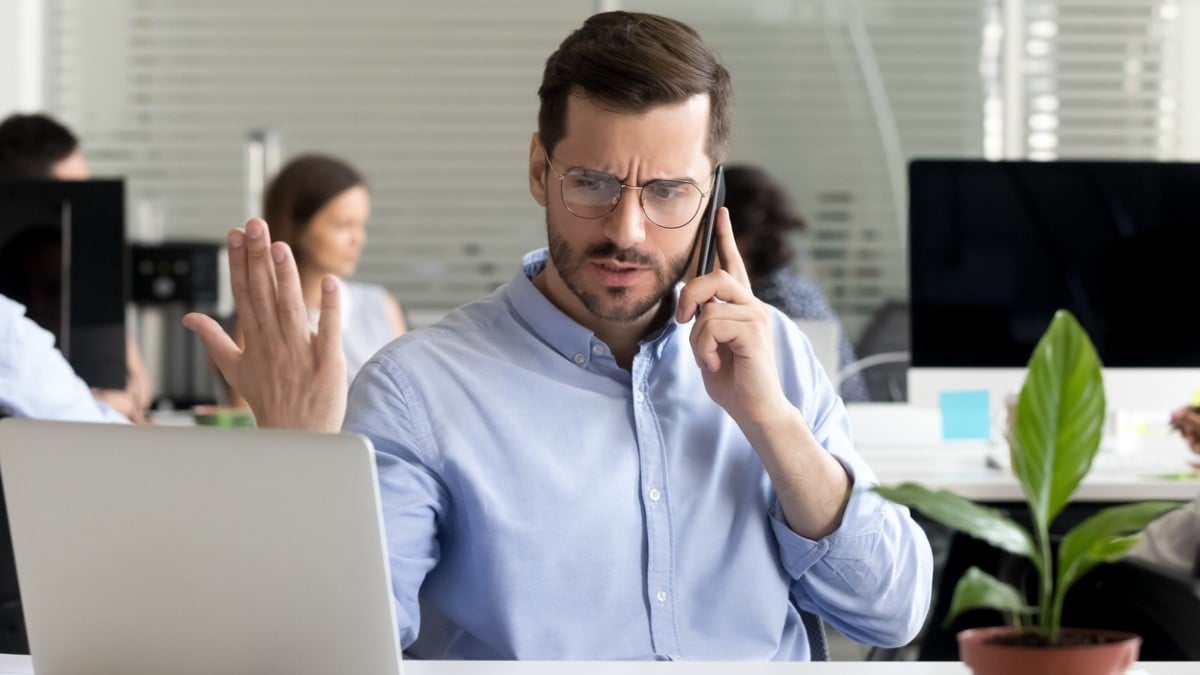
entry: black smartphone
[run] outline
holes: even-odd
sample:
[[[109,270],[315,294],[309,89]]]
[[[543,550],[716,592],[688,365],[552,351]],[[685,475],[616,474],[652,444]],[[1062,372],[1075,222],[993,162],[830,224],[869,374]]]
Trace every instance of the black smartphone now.
[[[709,194],[710,198],[702,219],[701,228],[699,232],[700,243],[696,277],[710,273],[713,269],[716,254],[715,239],[715,223],[718,209],[723,205],[725,194],[725,187],[723,169],[723,165],[717,165]]]

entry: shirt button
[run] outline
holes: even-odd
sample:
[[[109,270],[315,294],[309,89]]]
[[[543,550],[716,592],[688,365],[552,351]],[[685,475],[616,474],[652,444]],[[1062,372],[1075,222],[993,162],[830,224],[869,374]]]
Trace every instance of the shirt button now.
[[[641,403],[644,402],[645,396],[640,390],[634,393],[634,398],[637,403]]]
[[[576,353],[573,357],[574,362],[579,365],[583,365],[586,360],[586,356],[582,353]]]
[[[597,344],[592,346],[592,352],[597,355],[601,355],[604,354],[605,348],[601,345]]]
[[[656,488],[651,488],[648,492],[648,496],[650,500],[656,502],[660,500],[661,496],[661,492]]]
[[[656,594],[656,598],[659,603],[665,603],[667,596],[667,592],[659,590]]]

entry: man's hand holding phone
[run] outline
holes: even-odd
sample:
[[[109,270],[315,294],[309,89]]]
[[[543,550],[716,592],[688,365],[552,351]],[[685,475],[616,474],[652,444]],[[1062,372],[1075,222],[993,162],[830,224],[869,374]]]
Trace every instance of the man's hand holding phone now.
[[[704,247],[706,222],[701,222],[697,276],[688,282],[681,291],[675,317],[681,324],[695,317],[690,338],[697,364],[701,368],[706,389],[710,397],[740,423],[759,424],[792,408],[782,391],[774,357],[773,335],[770,325],[770,309],[753,295],[747,271],[736,246],[728,211],[724,208],[713,208],[712,245]],[[720,270],[705,272],[708,250],[720,260]]]

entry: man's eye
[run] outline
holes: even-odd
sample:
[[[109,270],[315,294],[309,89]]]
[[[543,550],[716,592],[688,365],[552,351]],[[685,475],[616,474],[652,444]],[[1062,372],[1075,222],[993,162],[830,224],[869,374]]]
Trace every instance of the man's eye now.
[[[584,174],[579,174],[571,176],[572,182],[572,187],[587,191],[604,193],[611,192],[614,182],[612,177],[602,175]]]
[[[659,200],[668,201],[682,199],[689,195],[689,184],[670,181],[657,181],[647,185],[644,189],[654,198]]]

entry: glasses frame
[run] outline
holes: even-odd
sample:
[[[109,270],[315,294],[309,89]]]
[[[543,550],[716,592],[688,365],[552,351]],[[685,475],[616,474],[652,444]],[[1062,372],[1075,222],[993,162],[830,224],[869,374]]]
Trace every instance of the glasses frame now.
[[[583,167],[569,167],[566,172],[560,173],[555,167],[549,154],[545,153],[544,158],[549,169],[559,180],[559,190],[560,200],[569,213],[579,218],[590,220],[597,220],[608,216],[615,210],[622,200],[626,189],[637,191],[639,205],[646,219],[659,228],[670,230],[680,229],[693,222],[701,211],[705,200],[710,194],[702,189],[700,184],[690,179],[658,179],[650,181],[641,186],[624,184],[615,176]],[[616,199],[605,213],[595,216],[581,215],[572,210],[565,198],[564,191],[564,183],[567,173],[575,169],[593,172],[599,174],[607,175],[614,179],[621,188]],[[674,183],[685,183],[694,186],[702,197],[697,203],[695,212],[682,224],[673,226],[662,225],[653,219],[647,211],[644,200],[644,190],[656,183],[664,181]]]

